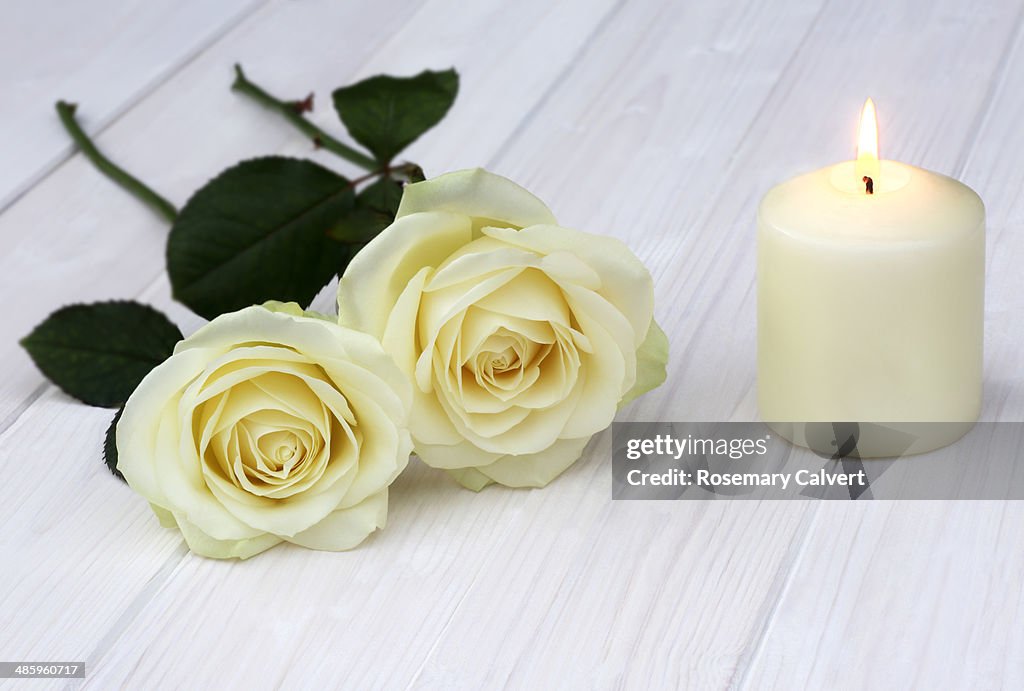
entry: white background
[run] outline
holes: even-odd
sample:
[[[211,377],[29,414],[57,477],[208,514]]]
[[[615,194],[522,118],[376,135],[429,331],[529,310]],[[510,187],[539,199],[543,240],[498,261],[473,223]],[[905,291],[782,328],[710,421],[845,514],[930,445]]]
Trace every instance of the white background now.
[[[375,74],[457,66],[463,86],[450,116],[408,151],[431,174],[479,164],[515,179],[547,201],[563,224],[623,238],[653,271],[658,315],[673,347],[667,384],[624,410],[619,419],[756,419],[754,212],[761,193],[791,175],[851,157],[860,105],[871,94],[879,107],[882,154],[960,178],[980,192],[988,208],[985,419],[1024,420],[1024,273],[1024,43],[1021,2],[838,0],[663,2],[652,0],[352,0],[348,2],[263,0],[0,1],[0,334],[0,659],[86,660],[89,689],[343,686],[349,688],[607,687],[780,688],[1020,688],[1024,683],[1024,502],[730,502],[611,502],[610,433],[597,436],[581,461],[544,491],[466,491],[415,460],[393,489],[389,527],[349,554],[318,553],[282,546],[247,562],[218,562],[192,556],[177,533],[160,528],[144,501],[106,472],[99,455],[110,412],[75,403],[47,384],[15,342],[51,310],[72,301],[135,297],[169,311],[188,333],[201,322],[170,301],[164,265],[165,224],[74,155],[51,107],[58,97],[78,101],[82,122],[109,154],[179,204],[218,170],[244,157],[273,153],[308,156],[352,173],[277,118],[229,90],[235,60],[271,91],[293,99],[317,92],[316,122],[339,132],[328,102],[331,88]]]

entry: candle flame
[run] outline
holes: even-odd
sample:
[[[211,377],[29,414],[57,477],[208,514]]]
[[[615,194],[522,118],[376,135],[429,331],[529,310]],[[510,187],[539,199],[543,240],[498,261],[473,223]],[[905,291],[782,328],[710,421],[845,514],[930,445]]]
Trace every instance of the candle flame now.
[[[878,160],[878,133],[877,118],[874,104],[871,98],[867,98],[862,110],[859,132],[856,168],[856,174],[860,177],[871,178],[876,185],[879,167]]]

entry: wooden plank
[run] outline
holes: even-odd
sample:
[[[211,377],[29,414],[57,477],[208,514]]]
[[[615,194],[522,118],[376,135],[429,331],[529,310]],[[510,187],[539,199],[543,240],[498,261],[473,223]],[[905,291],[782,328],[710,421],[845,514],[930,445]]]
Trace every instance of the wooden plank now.
[[[177,567],[186,552],[179,535],[159,528],[145,503],[108,473],[101,460],[103,434],[113,412],[76,404],[51,386],[40,387],[38,400],[25,394],[43,381],[14,344],[3,341],[3,405],[15,412],[0,431],[0,467],[23,470],[0,487],[0,516],[7,559],[0,575],[0,616],[8,625],[0,628],[0,647],[10,659],[87,660],[91,666]],[[322,47],[308,65],[324,85],[355,79],[362,64],[388,40],[387,32],[365,32],[365,22],[397,31],[417,7],[410,2],[301,5],[273,3],[209,50],[104,132],[98,143],[178,200],[224,165],[256,152],[304,153],[311,147],[273,116],[245,102],[228,90],[234,59],[262,55],[271,44],[283,55],[304,50],[309,39]],[[170,303],[166,282],[160,284],[166,228],[149,212],[97,174],[81,156],[75,156],[0,216],[1,265],[14,273],[0,277],[5,295],[18,295],[18,304],[5,328],[18,333],[45,315],[44,307],[105,297],[133,297],[158,284],[164,288],[163,307]],[[179,306],[174,314],[188,333],[201,321]],[[292,61],[292,78],[306,68]],[[270,77],[279,79],[288,70],[280,68]]]
[[[398,481],[388,530],[357,552],[332,558],[290,549],[270,552],[240,568],[190,558],[100,663],[96,686],[145,684],[157,678],[174,685],[199,676],[205,684],[258,683],[260,674],[286,686],[314,682],[326,685],[472,687],[500,685],[533,638],[551,648],[550,663],[566,666],[566,656],[583,650],[584,660],[571,668],[588,670],[603,635],[582,636],[614,614],[614,602],[635,588],[655,602],[666,568],[683,576],[689,566],[707,557],[707,545],[741,536],[752,512],[697,504],[661,505],[655,519],[648,504],[608,504],[608,466],[592,461],[578,466],[544,492],[519,492],[494,488],[468,498],[441,475],[417,465]],[[820,4],[809,1],[782,12],[763,9],[750,18],[750,8],[626,5],[590,43],[581,60],[519,136],[492,159],[495,168],[532,184],[549,172],[563,176],[562,160],[578,163],[570,152],[584,142],[615,142],[609,130],[621,124],[622,108],[641,115],[659,94],[644,80],[660,81],[673,98],[654,117],[678,139],[672,120],[692,116],[712,124],[733,107],[753,117],[813,21]],[[766,547],[748,556],[748,565],[760,573],[775,574],[804,516],[780,505],[772,514],[772,530],[760,536]],[[746,569],[732,569],[733,552],[724,550],[714,557],[714,572],[739,591],[756,612],[771,583],[748,583]],[[231,668],[205,661],[217,641],[246,639],[253,630],[279,644],[280,660],[274,661],[247,645],[231,649]],[[629,657],[635,634],[649,641],[642,601],[613,642],[615,662]],[[561,202],[600,197],[596,189],[571,180],[544,194],[560,212]],[[569,606],[582,617],[559,639],[546,635],[548,613]],[[736,147],[742,128],[729,139],[721,138],[701,149],[700,160],[710,165]],[[689,89],[686,74],[697,67],[730,75],[716,91],[703,81]],[[663,70],[680,45],[695,46],[687,60],[672,63],[678,82],[651,70]],[[736,642],[735,621],[745,615],[738,610],[722,620],[718,640]],[[608,540],[621,554],[589,561],[586,551]],[[600,232],[614,228],[592,210],[576,217]],[[706,671],[707,679],[719,679],[731,669],[718,657]],[[594,668],[594,682],[614,678],[614,661]],[[290,587],[296,573],[314,574],[329,570],[330,578],[304,578],[301,590]],[[341,651],[336,669],[315,663],[329,650]],[[607,457],[607,434],[592,446],[594,456]],[[627,132],[642,135],[650,123],[637,121]],[[748,31],[744,19],[763,23],[764,32]],[[214,606],[204,592],[224,593],[225,600]],[[686,590],[694,601],[701,582],[693,579]],[[259,610],[243,605],[239,597],[261,601]],[[644,562],[645,576],[635,576],[636,561]],[[681,532],[653,525],[694,526]],[[711,45],[732,46],[729,51],[710,51]],[[721,110],[703,113],[708,100]],[[595,151],[593,165],[605,165]]]
[[[754,213],[759,197],[770,185],[796,173],[850,157],[861,100],[871,93],[882,108],[883,134],[893,156],[950,173],[988,103],[991,84],[975,75],[998,73],[1017,22],[1018,7],[1004,5],[976,15],[948,1],[899,10],[884,2],[829,4],[767,100],[716,112],[717,98],[698,98],[653,70],[621,66],[622,84],[604,84],[603,98],[590,100],[567,84],[503,160],[550,199],[570,200],[590,228],[616,220],[615,229],[654,269],[661,315],[673,348],[669,383],[619,416],[626,419],[754,419]],[[549,490],[551,501],[566,503],[560,520],[534,511],[506,529],[501,548],[507,555],[482,573],[418,677],[423,686],[510,684],[525,688],[569,680],[588,686],[720,687],[741,681],[793,567],[807,556],[807,531],[818,509],[812,503],[608,504],[609,453],[606,441],[591,450],[588,470],[575,471]],[[724,93],[748,94],[747,84],[734,84],[751,70],[707,69],[708,82],[725,82]],[[883,68],[909,60],[933,68],[907,86],[900,71]],[[677,61],[671,63],[695,92],[716,93]],[[773,35],[768,19],[749,15],[741,23],[750,31]],[[577,122],[578,134],[564,138],[550,123]],[[528,158],[535,150],[566,164],[558,168]],[[953,88],[956,93],[956,109],[933,109]],[[582,496],[560,494],[584,481],[593,488]],[[483,611],[495,613],[485,632],[480,630]],[[836,645],[828,652],[839,665],[844,650]],[[655,65],[671,62],[656,52]],[[735,46],[725,34],[721,45]]]
[[[54,4],[38,2],[11,2],[3,10],[4,41],[0,41],[0,84],[4,90],[0,106],[0,147],[5,162],[0,172],[0,210],[70,156],[73,150],[55,115],[52,104],[59,98],[86,103],[85,122],[89,133],[100,132],[194,56],[240,22],[266,0],[232,0],[217,2],[159,0],[143,3],[131,3],[103,0],[99,2]]]
[[[879,688],[1019,688],[1024,681],[1024,646],[1020,624],[1024,611],[1020,585],[1024,569],[1019,547],[1024,536],[1024,512],[1019,502],[920,502],[880,502],[863,505],[823,504],[799,566],[787,586],[746,682],[750,688],[823,688],[846,689]]]
[[[328,99],[332,87],[385,71],[410,74],[427,67],[444,68],[456,64],[463,76],[462,95],[450,118],[408,151],[410,159],[435,162],[438,171],[485,162],[493,147],[543,96],[546,85],[578,44],[551,28],[579,22],[583,30],[599,18],[611,0],[604,0],[590,8],[556,4],[539,14],[494,11],[488,4],[473,12],[447,12],[445,25],[431,25],[434,41],[444,40],[446,46],[432,46],[428,36],[367,31],[366,26],[391,26],[397,31],[417,6],[414,0],[395,0],[374,5],[372,13],[356,3],[274,3],[229,38],[227,49],[213,48],[116,123],[97,143],[114,158],[176,203],[182,203],[202,183],[238,159],[271,153],[309,157],[351,173],[354,168],[326,152],[313,152],[310,144],[276,117],[230,91],[232,62],[245,63],[251,77],[284,97],[304,95],[314,89],[319,99],[312,119],[333,132],[341,128]],[[159,277],[164,265],[165,223],[94,171],[81,156],[74,157],[0,216],[0,292],[19,296],[19,309],[11,314],[6,329],[19,338],[52,311],[69,302],[133,297]],[[0,341],[0,432],[42,391],[43,379],[13,339]],[[506,54],[483,49],[471,37],[471,22],[501,21],[512,30],[536,36],[531,42],[509,43]],[[416,39],[425,47],[415,52],[401,42]],[[321,17],[321,24],[312,25],[309,17]],[[539,20],[531,26],[519,17]],[[443,148],[453,137],[459,144]],[[184,93],[194,100],[181,103]]]
[[[218,168],[248,154],[276,152],[306,156],[311,146],[274,117],[228,93],[231,61],[241,58],[255,78],[283,94],[303,95],[310,83],[323,95],[329,87],[383,70],[410,71],[456,64],[463,76],[463,97],[490,103],[518,102],[518,109],[499,108],[482,124],[456,109],[429,138],[447,139],[449,156],[459,155],[468,130],[493,152],[541,98],[612,6],[611,2],[550,5],[539,1],[513,8],[497,1],[468,6],[445,0],[421,8],[398,3],[356,7],[327,3],[273,5],[208,51],[103,134],[101,145],[178,200]],[[15,657],[57,657],[88,660],[90,683],[106,689],[109,679],[131,670],[115,666],[106,672],[94,664],[135,634],[127,629],[139,611],[184,567],[222,569],[227,566],[184,555],[177,535],[159,528],[142,500],[110,477],[100,463],[99,446],[109,413],[74,404],[50,388],[26,407],[0,438],[0,464],[33,467],[20,482],[0,489],[0,516],[5,522],[4,540],[14,567],[0,574],[1,614],[11,625],[0,632],[0,649]],[[170,301],[166,277],[162,272],[163,228],[150,215],[74,158],[0,217],[0,231],[51,214],[82,224],[74,248],[53,248],[56,228],[28,244],[20,262],[35,254],[32,264],[64,277],[63,286],[51,285],[47,298],[56,302],[129,292],[170,311],[189,333],[200,321]],[[440,484],[436,523],[424,522],[424,528],[471,523],[482,502],[433,473],[427,483]],[[47,530],[53,506],[68,507],[66,516],[83,524],[69,536]],[[424,149],[409,153],[442,170],[451,161]],[[44,431],[53,438],[41,448],[50,464],[35,463],[35,437]],[[356,580],[396,570],[382,558]],[[563,26],[570,17],[575,21],[558,42],[551,41],[551,22]],[[522,74],[518,53],[535,55],[539,67]],[[358,567],[364,550],[351,556],[315,555],[316,560],[345,559]],[[28,486],[37,487],[35,503],[26,506],[20,498]],[[329,126],[332,117],[322,99],[316,117]],[[447,507],[466,501],[466,512],[459,521]],[[139,554],[136,568],[121,570],[126,554]],[[391,25],[397,33],[389,37],[366,28]],[[337,585],[332,571],[325,568],[322,584]],[[73,466],[81,476],[56,481]],[[430,501],[430,495],[417,496],[411,507]],[[445,617],[443,608],[423,616]],[[403,482],[420,484],[414,472]],[[100,203],[92,193],[107,189]],[[322,152],[317,159],[336,164]],[[320,303],[332,302],[326,290]],[[295,558],[294,550],[277,559]],[[225,675],[237,671],[224,664]],[[64,194],[73,202],[58,203]]]
[[[748,676],[752,688],[788,688],[799,687],[865,688],[870,687],[1017,688],[1024,684],[1024,643],[1022,639],[1024,558],[1020,548],[1024,526],[1024,509],[1019,502],[946,502],[887,503],[864,506],[826,505],[818,512],[799,568],[794,572]],[[976,189],[985,201],[988,214],[988,243],[986,313],[986,388],[983,419],[1024,421],[1022,327],[1018,316],[1024,313],[1024,282],[1018,260],[1024,253],[1024,239],[1019,232],[1024,216],[1024,172],[1010,153],[1024,148],[1024,134],[1018,126],[1024,113],[1024,41],[1019,28],[1015,46],[991,84],[994,96],[962,148],[933,137],[934,147],[957,159],[949,170]]]
[[[0,516],[5,526],[0,542],[6,556],[0,576],[0,611],[6,626],[0,627],[0,648],[13,660],[85,660],[129,605],[168,564],[176,564],[185,552],[179,537],[153,527],[151,511],[137,500],[128,487],[111,476],[101,462],[103,435],[112,413],[79,405],[52,391],[35,403],[31,415],[23,417],[4,435],[0,449],[0,463],[9,473],[1,491]]]
[[[285,97],[298,97],[315,88],[321,97],[316,118],[336,130],[336,118],[326,100],[329,89],[364,75],[365,63],[418,8],[416,0],[388,0],[369,7],[362,3],[273,3],[183,69],[101,134],[97,144],[117,161],[176,203],[182,203],[205,181],[242,158],[273,153],[308,155],[314,147],[282,120],[230,90],[233,62],[245,62],[252,76]],[[70,302],[135,297],[163,272],[166,223],[103,177],[80,155],[75,155],[0,215],[0,293],[18,296],[18,309],[11,312],[4,329],[11,337],[0,342],[0,432],[44,390],[44,380],[15,341],[54,310]],[[321,151],[316,159],[334,166],[338,160]],[[90,102],[83,102],[82,115],[89,122],[93,116]],[[321,24],[311,27],[310,17],[320,17]],[[367,24],[391,29],[366,31]]]
[[[348,683],[357,686],[552,682],[578,670],[593,684],[701,685],[888,682],[971,681],[988,687],[1020,680],[1019,525],[1015,509],[974,504],[934,512],[927,504],[891,505],[610,503],[607,434],[592,444],[588,459],[543,493],[488,489],[478,496],[456,489],[440,475],[415,464],[396,487],[390,528],[361,550],[341,556],[280,549],[243,565],[184,558],[128,492],[103,476],[62,480],[63,463],[95,464],[95,449],[80,448],[103,429],[103,416],[47,392],[0,440],[0,463],[33,469],[0,495],[8,554],[27,565],[0,580],[4,617],[30,644],[0,639],[0,649],[48,654],[92,650],[89,687],[245,682],[258,686]],[[951,173],[965,159],[969,178],[991,200],[971,171],[987,165],[1018,190],[1021,175],[998,149],[1012,150],[1019,103],[1006,102],[989,158],[966,155],[987,104],[1017,17],[1011,7],[960,8],[948,2],[895,8],[881,2],[829,7],[814,23],[815,4],[772,8],[778,28],[755,7],[728,9],[627,7],[611,17],[576,69],[539,101],[541,108],[498,153],[481,151],[495,167],[539,191],[567,223],[623,236],[656,271],[660,313],[674,346],[670,384],[625,412],[626,419],[746,418],[753,415],[752,211],[761,192],[782,177],[823,164],[822,150],[846,156],[860,99],[868,90],[877,95],[893,156]],[[1015,204],[995,231],[989,270],[1003,288],[990,292],[989,351],[991,387],[986,410],[1005,418],[1020,410],[1018,332],[1008,318],[1020,307],[1013,262],[1020,207]],[[898,674],[843,677],[847,643],[865,667],[878,653]],[[954,658],[960,650],[974,657],[962,672],[944,679],[914,672],[926,661]],[[471,131],[483,121],[477,113],[441,141],[424,141],[443,155],[462,135],[485,144],[496,136]],[[797,19],[812,31],[793,59],[794,38],[785,27]],[[58,533],[71,520],[112,532],[80,531],[80,544]],[[110,566],[141,551],[142,569],[126,577]],[[812,666],[774,664],[802,650],[818,651]],[[36,448],[61,461],[38,471],[25,450]],[[503,108],[507,83],[483,74]],[[164,306],[167,284],[158,281],[145,295]],[[846,72],[866,54],[879,69]],[[431,21],[418,16],[407,30],[452,18],[454,10]],[[957,109],[929,108],[957,92]],[[40,430],[63,430],[50,442],[39,442]],[[21,618],[29,610],[51,629]],[[496,53],[492,34],[479,39]]]

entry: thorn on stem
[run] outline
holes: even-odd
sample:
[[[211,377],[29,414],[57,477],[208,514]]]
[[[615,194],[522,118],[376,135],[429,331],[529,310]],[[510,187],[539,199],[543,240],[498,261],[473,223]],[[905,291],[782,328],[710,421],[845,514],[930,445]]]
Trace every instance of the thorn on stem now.
[[[232,89],[240,89],[244,85],[246,81],[246,77],[244,72],[240,64],[236,63],[234,66],[235,75],[235,79],[232,85]]]
[[[292,102],[291,105],[296,113],[300,114],[312,112],[313,110],[313,103],[314,95],[311,91],[304,99]]]
[[[312,140],[314,145],[315,149],[319,149],[322,148],[322,139],[318,136],[314,136]]]

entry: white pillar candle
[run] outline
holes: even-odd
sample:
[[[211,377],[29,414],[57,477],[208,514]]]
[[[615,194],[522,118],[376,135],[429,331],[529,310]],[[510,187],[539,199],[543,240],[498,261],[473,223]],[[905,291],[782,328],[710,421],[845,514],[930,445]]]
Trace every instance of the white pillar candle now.
[[[985,235],[983,202],[972,189],[948,177],[894,161],[878,161],[874,111],[869,99],[862,120],[859,158],[796,177],[768,191],[758,210],[758,384],[761,415],[771,426],[796,443],[808,445],[804,422],[909,423],[959,423],[930,426],[927,435],[912,425],[916,441],[909,450],[885,437],[860,439],[861,456],[882,456],[930,450],[954,441],[976,421],[981,406]]]

